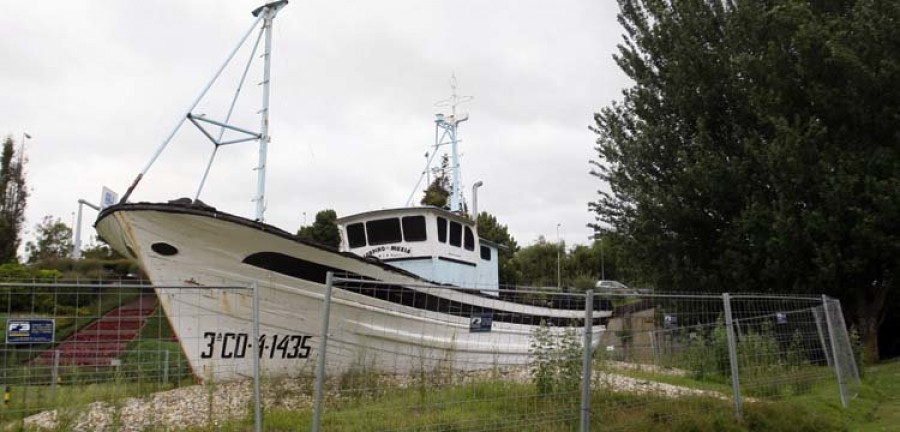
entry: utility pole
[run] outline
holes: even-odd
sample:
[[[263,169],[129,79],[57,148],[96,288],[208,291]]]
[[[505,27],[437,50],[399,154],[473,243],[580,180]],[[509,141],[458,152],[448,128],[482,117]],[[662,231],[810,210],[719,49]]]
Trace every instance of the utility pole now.
[[[605,271],[604,248],[602,230],[601,232],[598,228],[593,237],[595,241],[599,242],[600,253],[601,263],[601,272],[600,279],[601,281],[606,280],[605,275]]]
[[[561,269],[560,252],[561,244],[559,230],[561,223],[558,223],[556,227],[557,239],[557,288],[561,291]]]

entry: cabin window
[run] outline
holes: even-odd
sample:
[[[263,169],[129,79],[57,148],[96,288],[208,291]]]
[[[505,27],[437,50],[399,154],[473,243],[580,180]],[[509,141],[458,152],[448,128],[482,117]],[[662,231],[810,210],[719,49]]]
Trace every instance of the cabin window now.
[[[441,217],[437,217],[438,240],[443,243],[447,243],[447,220]]]
[[[460,247],[462,242],[462,225],[458,222],[450,221],[449,236],[449,241],[450,245]]]
[[[366,228],[368,239],[368,243],[370,246],[393,243],[397,243],[402,241],[400,222],[399,218],[390,218],[386,219],[373,220],[366,222]]]
[[[420,242],[426,240],[426,224],[424,216],[411,216],[402,218],[402,224],[404,240],[408,242]]]
[[[464,235],[465,233],[464,241],[464,245],[465,249],[470,251],[474,251],[475,246],[474,235],[470,227],[465,227]]]
[[[485,246],[481,246],[480,249],[480,255],[483,260],[487,261],[491,261],[491,251],[489,247]]]
[[[366,245],[366,240],[365,231],[364,227],[362,223],[357,223],[353,224],[347,225],[346,230],[348,238],[348,243],[350,248],[362,247]]]

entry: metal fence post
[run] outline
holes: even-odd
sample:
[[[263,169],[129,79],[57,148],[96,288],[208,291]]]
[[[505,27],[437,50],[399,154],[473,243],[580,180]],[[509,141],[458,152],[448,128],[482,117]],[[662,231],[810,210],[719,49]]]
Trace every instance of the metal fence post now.
[[[254,352],[252,356],[253,360],[254,396],[254,409],[255,431],[261,432],[263,420],[262,416],[261,375],[260,358],[261,356]],[[260,308],[259,287],[258,281],[254,281],[251,286],[253,291],[252,312],[252,320],[253,340],[255,344],[259,344],[260,338],[260,323],[259,312]]]
[[[169,379],[169,368],[170,352],[168,349],[164,351],[164,362],[163,377],[163,381],[164,385],[168,383]]]
[[[59,349],[55,349],[54,352],[53,363],[53,367],[51,377],[51,400],[55,401],[56,397],[56,390],[57,384],[59,377],[59,371],[60,357],[61,353]]]
[[[836,343],[835,330],[831,317],[828,304],[829,300],[827,295],[822,294],[823,307],[828,333],[831,344],[833,363],[841,400],[843,407],[848,407],[848,402],[845,381],[841,372],[839,355]]]
[[[320,428],[322,407],[323,389],[325,374],[325,362],[328,334],[329,320],[333,282],[333,272],[329,271],[326,275],[326,287],[324,297],[324,302],[322,316],[322,329],[317,361],[315,389],[314,412],[312,428],[312,432],[318,432]]]
[[[590,430],[591,389],[592,364],[592,334],[593,312],[593,290],[586,291],[585,308],[585,315],[583,341],[583,350],[584,348],[583,363],[582,392],[581,399],[581,426],[580,431],[587,432]]]
[[[841,330],[836,337],[846,349],[847,356],[843,357],[846,362],[841,362],[845,369],[843,375],[845,383],[853,382],[855,384],[860,384],[859,372],[853,345],[851,341],[843,315],[841,303],[837,298],[831,300],[835,312],[834,317],[835,321],[834,324],[836,328]]]
[[[733,392],[735,415],[740,422],[743,417],[743,404],[740,385],[739,369],[737,351],[737,343],[734,330],[734,324],[729,293],[723,293],[722,295],[725,314],[727,340],[729,347],[729,353]]]
[[[833,367],[833,362],[829,348],[824,337],[824,333],[822,327],[821,318],[817,312],[817,308],[813,308],[813,315],[822,349],[824,355],[826,359],[827,364],[828,368]],[[823,304],[823,314],[825,313],[825,309]]]

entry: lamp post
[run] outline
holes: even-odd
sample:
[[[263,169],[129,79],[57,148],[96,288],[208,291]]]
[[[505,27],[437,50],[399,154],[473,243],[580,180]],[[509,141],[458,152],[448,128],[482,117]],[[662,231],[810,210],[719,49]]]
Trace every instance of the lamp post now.
[[[20,146],[19,159],[19,168],[21,171],[22,167],[23,159],[24,155],[25,143],[26,139],[30,139],[33,137],[27,133],[23,132],[23,136],[22,141]]]
[[[561,291],[561,275],[560,252],[561,242],[560,240],[559,229],[562,223],[558,223],[556,227],[557,239],[557,288]]]
[[[600,243],[601,265],[601,280],[605,280],[605,270],[604,253],[603,240],[602,233],[599,239]]]
[[[605,275],[605,268],[604,251],[602,231],[598,229],[594,235],[594,239],[599,242],[600,251],[601,265],[601,272],[600,279],[601,281],[606,280]]]
[[[78,205],[77,219],[75,229],[75,235],[74,246],[72,254],[72,259],[77,259],[81,258],[81,237],[82,215],[83,205],[86,205],[98,211],[100,210],[100,207],[86,201],[80,198],[78,201],[79,207]]]

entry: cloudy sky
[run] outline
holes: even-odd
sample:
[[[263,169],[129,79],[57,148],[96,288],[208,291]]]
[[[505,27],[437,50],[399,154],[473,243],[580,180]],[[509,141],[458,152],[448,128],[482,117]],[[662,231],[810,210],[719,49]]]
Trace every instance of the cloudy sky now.
[[[463,179],[467,192],[475,180],[485,181],[479,193],[479,207],[498,216],[522,245],[532,244],[541,234],[555,241],[557,222],[562,224],[561,235],[570,244],[587,242],[592,216],[586,208],[602,185],[587,173],[593,152],[592,113],[616,100],[629,82],[611,59],[621,35],[613,0],[369,1],[295,0],[278,15],[274,28],[273,79],[266,221],[292,232],[321,209],[334,208],[341,216],[363,211],[404,205],[425,165],[424,155],[434,141],[435,102],[450,96],[449,78],[455,72],[461,94],[476,98],[462,108],[471,118],[460,127]],[[28,181],[33,190],[26,215],[29,230],[45,215],[55,215],[70,223],[80,197],[97,203],[104,185],[122,194],[252,22],[251,11],[259,1],[97,1],[31,2],[0,0],[0,134],[12,136],[18,143],[27,131]],[[136,191],[131,201],[162,201],[194,194],[212,146],[191,124],[185,125]],[[200,199],[226,212],[252,217],[257,146],[248,143],[222,148]],[[221,120],[250,51],[246,46],[196,111]],[[232,123],[258,130],[260,68],[253,68]],[[85,229],[97,214],[87,210]]]

